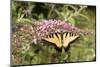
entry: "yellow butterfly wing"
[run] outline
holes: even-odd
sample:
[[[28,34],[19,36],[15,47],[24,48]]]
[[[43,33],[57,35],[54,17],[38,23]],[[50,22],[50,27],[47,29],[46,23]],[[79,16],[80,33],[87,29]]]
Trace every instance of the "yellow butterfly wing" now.
[[[80,36],[74,33],[68,32],[70,33],[64,33],[63,36],[63,42],[62,46],[65,47],[67,47],[71,41],[72,42],[74,40],[78,37]]]
[[[66,48],[69,44],[69,43],[73,41],[80,36],[74,33],[68,32],[67,32],[65,33],[64,33],[62,38],[61,39],[61,34],[60,33],[56,33],[49,35],[45,38],[42,38],[47,41],[55,44],[58,48],[65,47]]]
[[[49,42],[53,43],[59,48],[63,47],[62,46],[61,39],[61,35],[59,33],[55,33],[55,34],[48,35],[47,38],[42,38],[45,40]]]

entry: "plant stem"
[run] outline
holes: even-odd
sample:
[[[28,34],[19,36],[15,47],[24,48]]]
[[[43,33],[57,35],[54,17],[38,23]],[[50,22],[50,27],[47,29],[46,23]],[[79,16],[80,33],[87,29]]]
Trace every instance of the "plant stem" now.
[[[50,16],[55,6],[56,5],[52,5],[50,10],[48,14],[48,18],[50,18]]]
[[[65,52],[65,49],[63,47],[62,50],[62,54],[61,52],[62,56]]]

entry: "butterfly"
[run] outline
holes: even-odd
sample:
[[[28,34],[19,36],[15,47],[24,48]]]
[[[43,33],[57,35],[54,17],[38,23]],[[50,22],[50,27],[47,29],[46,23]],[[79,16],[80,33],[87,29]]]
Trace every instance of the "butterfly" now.
[[[53,43],[59,48],[63,47],[66,48],[69,44],[70,43],[79,37],[79,35],[75,33],[69,32],[66,32],[62,33],[53,33],[49,35],[46,36],[48,37],[42,38],[45,40],[49,42]]]

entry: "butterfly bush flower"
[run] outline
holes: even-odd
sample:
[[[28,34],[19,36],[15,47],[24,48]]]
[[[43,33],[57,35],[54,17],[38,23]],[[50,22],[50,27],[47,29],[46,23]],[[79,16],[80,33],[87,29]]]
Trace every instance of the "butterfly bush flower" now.
[[[93,32],[89,32],[89,31],[82,30],[75,26],[70,23],[60,20],[45,20],[41,21],[38,21],[38,25],[37,23],[34,27],[33,25],[34,32],[33,33],[33,38],[32,42],[36,44],[39,43],[40,44],[44,44],[41,42],[44,37],[48,37],[46,36],[52,33],[56,33],[69,32],[76,33],[80,35],[80,34],[84,34],[82,35],[86,34],[84,35],[91,34],[92,33],[93,35]]]
[[[41,22],[40,22],[37,27],[37,31],[36,29],[37,33],[38,31],[37,35],[40,36],[44,37],[45,36],[51,33],[53,33],[60,32],[58,33],[65,32],[76,32],[74,33],[80,32],[80,29],[69,23],[64,21],[58,20],[45,20]]]

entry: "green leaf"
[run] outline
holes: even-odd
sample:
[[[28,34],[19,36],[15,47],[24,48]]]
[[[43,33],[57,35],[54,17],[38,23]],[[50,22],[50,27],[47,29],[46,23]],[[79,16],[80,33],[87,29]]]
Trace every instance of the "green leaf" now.
[[[35,54],[31,51],[27,53],[30,55],[28,56],[34,56]]]

